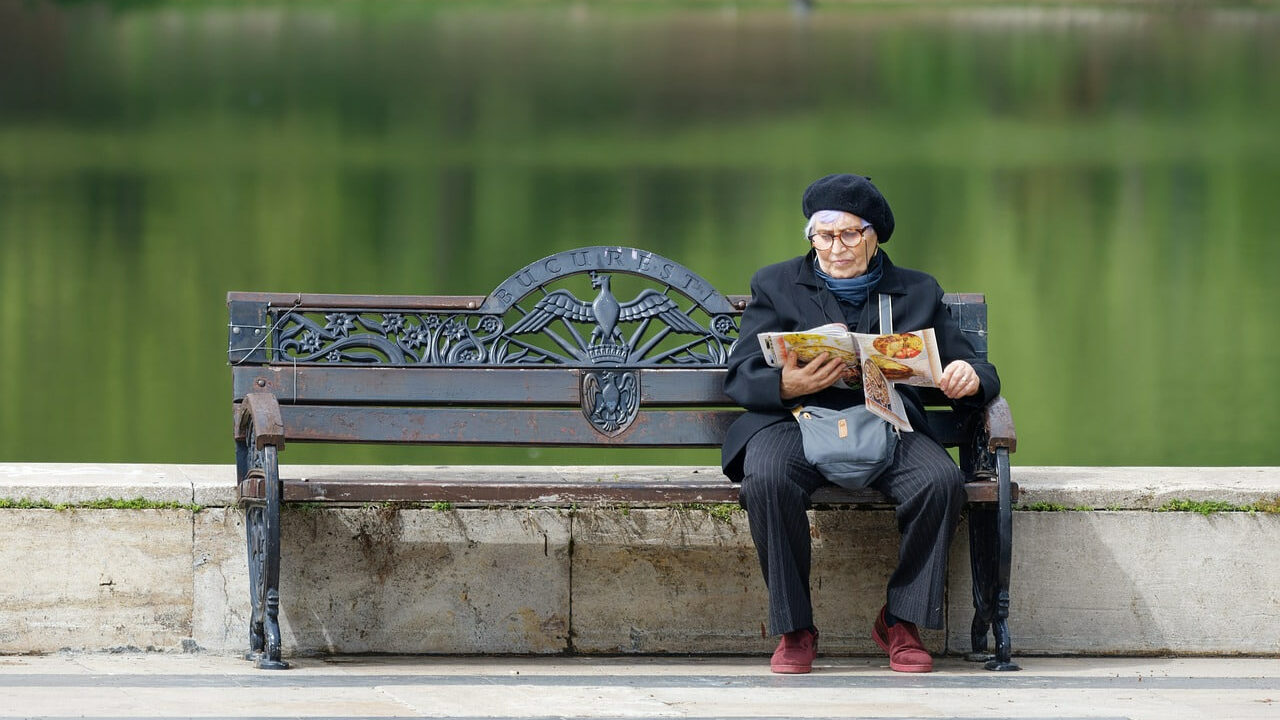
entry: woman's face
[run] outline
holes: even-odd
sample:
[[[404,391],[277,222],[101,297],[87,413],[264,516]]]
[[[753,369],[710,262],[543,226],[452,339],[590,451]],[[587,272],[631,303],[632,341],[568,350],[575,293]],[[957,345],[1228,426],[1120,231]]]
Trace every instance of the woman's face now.
[[[847,212],[839,212],[836,220],[815,223],[812,232],[811,239],[814,243],[819,265],[823,272],[834,278],[845,279],[858,277],[866,272],[869,260],[874,256],[878,248],[877,235],[862,218]],[[840,236],[847,231],[854,231],[865,226],[869,228],[862,233],[861,240],[851,239],[852,248]],[[835,236],[829,248],[824,250],[819,246],[826,241],[822,238],[813,237],[818,235]]]

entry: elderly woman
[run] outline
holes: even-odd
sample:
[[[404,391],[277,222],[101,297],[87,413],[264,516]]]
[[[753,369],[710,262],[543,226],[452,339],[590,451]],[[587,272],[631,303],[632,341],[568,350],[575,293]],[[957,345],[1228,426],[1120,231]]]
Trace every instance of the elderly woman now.
[[[769,367],[754,336],[765,331],[799,331],[832,322],[843,322],[856,332],[879,332],[878,293],[892,299],[892,326],[896,332],[934,327],[944,368],[939,387],[958,407],[981,408],[1000,393],[996,368],[979,359],[942,302],[943,290],[930,274],[895,266],[881,248],[894,232],[894,218],[887,201],[867,177],[839,173],[821,178],[807,188],[802,201],[809,249],[806,255],[760,269],[751,280],[751,300],[742,317],[740,340],[730,354],[725,391],[749,411],[732,424],[724,443],[722,461],[726,476],[742,484],[740,493],[768,591],[770,632],[782,636],[770,664],[776,673],[808,673],[817,652],[818,630],[814,627],[810,591],[810,531],[806,513],[812,492],[828,482],[804,456],[800,429],[789,409],[800,404],[842,409],[864,402],[863,392],[832,386],[845,370],[840,358],[822,356],[802,366],[782,349],[780,367]],[[885,602],[872,628],[872,638],[888,655],[893,671],[929,672],[933,660],[922,644],[916,627],[942,628],[947,551],[964,501],[963,475],[948,454],[930,435],[920,399],[910,387],[899,387],[914,432],[901,432],[891,464],[871,485],[893,499],[901,537],[898,564],[889,581]]]

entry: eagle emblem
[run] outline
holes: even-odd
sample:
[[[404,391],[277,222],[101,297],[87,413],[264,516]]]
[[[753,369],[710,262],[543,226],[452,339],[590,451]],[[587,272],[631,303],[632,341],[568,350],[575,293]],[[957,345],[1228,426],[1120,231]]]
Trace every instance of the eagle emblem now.
[[[591,271],[591,287],[600,291],[590,303],[578,299],[569,291],[561,289],[548,293],[536,303],[533,309],[508,329],[507,336],[540,332],[555,320],[595,325],[585,348],[586,358],[595,363],[620,364],[627,361],[631,348],[619,328],[619,323],[659,318],[672,332],[707,335],[707,331],[684,313],[673,299],[651,288],[643,290],[631,301],[620,304],[610,289],[611,275]]]
[[[629,427],[637,416],[640,403],[640,385],[638,372],[632,371],[584,371],[582,378],[580,393],[583,414],[594,428],[603,435],[610,437],[618,436]]]

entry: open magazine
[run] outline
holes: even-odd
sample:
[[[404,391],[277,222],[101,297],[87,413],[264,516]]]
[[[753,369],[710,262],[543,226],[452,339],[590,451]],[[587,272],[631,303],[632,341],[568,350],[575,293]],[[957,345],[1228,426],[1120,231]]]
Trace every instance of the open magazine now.
[[[804,331],[759,333],[758,337],[766,362],[773,367],[781,367],[776,347],[782,343],[802,366],[824,353],[843,359],[846,371],[836,385],[845,388],[863,388],[868,410],[887,421],[900,430],[909,432],[913,430],[906,417],[904,402],[894,388],[896,384],[936,387],[942,375],[941,363],[933,329],[879,335],[850,332],[843,323],[832,323]]]

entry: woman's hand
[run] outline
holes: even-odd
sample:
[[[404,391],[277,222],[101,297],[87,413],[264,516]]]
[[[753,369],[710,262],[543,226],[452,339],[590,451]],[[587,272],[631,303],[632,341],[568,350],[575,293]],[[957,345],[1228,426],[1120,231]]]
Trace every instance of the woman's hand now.
[[[846,366],[840,358],[824,353],[805,365],[800,366],[796,355],[788,352],[784,343],[777,343],[777,351],[782,364],[780,395],[781,399],[788,400],[813,393],[831,386],[843,375]]]
[[[976,372],[970,364],[961,360],[956,360],[947,365],[937,386],[949,399],[958,399],[976,394],[980,388],[980,381]]]

